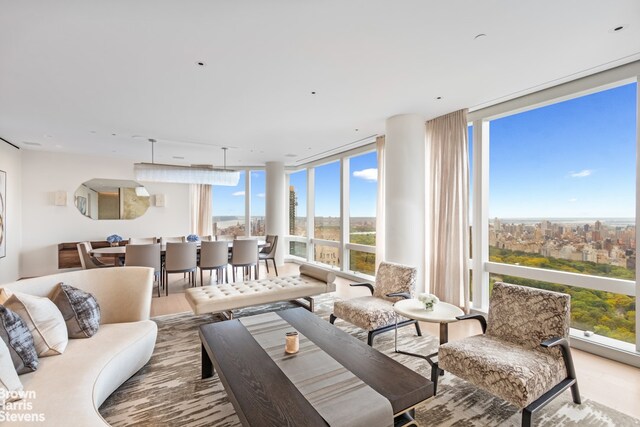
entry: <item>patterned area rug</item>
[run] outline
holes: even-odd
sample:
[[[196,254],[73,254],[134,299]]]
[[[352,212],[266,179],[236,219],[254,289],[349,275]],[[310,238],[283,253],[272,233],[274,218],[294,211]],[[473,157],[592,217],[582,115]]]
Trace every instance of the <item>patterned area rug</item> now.
[[[222,320],[214,316],[193,316],[191,312],[154,318],[159,328],[158,340],[151,361],[107,399],[100,409],[102,415],[112,426],[183,426],[194,427],[205,426],[228,427],[241,425],[217,376],[206,380],[200,380],[200,344],[197,328],[200,324]],[[521,416],[517,408],[447,373],[439,383],[437,396],[417,408],[416,418],[419,425],[468,427],[475,426],[520,426]],[[572,403],[568,390],[564,394],[539,412],[535,419],[535,426],[640,426],[640,421],[583,397],[583,404],[579,406]],[[430,378],[430,367],[423,359],[397,354],[393,351],[393,331],[376,337],[375,348],[426,377]],[[435,336],[416,337],[414,328],[406,327],[399,330],[399,345],[401,349],[421,354],[431,354],[436,348],[439,342]],[[235,311],[237,317],[293,307],[290,303],[281,303]],[[316,299],[316,313],[327,320],[334,301],[329,295]],[[338,319],[335,325],[365,341],[366,333]]]

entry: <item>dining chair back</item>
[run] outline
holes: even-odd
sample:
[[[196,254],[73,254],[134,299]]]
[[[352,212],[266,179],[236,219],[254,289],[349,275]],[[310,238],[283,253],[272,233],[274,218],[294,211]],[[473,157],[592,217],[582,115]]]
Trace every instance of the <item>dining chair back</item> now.
[[[277,265],[276,267],[275,256],[277,248],[278,239],[278,235],[266,235],[266,241],[267,245],[260,250],[259,257],[260,260],[264,260],[266,265],[267,273],[269,273],[269,266],[268,261],[271,260],[273,264],[275,270],[276,276],[278,276]]]
[[[255,239],[237,239],[233,241],[233,245],[231,258],[231,262],[233,274],[233,281],[235,282],[236,267],[243,267],[244,273],[248,273],[249,279],[250,277],[251,267],[254,267],[255,275],[255,279],[258,280],[258,241]]]
[[[175,237],[161,237],[159,242],[163,245],[165,245],[170,242],[173,243],[179,243],[186,242],[186,237],[184,236],[179,236]]]
[[[125,266],[137,266],[150,267],[154,269],[154,274],[158,280],[158,296],[160,296],[160,287],[162,278],[161,257],[161,248],[159,243],[155,243],[151,244],[128,244],[125,248]]]
[[[211,235],[200,236],[200,241],[215,241],[214,237]]]
[[[128,244],[141,245],[150,244],[154,244],[158,241],[156,237],[149,237],[147,238],[129,238],[128,243]]]
[[[89,254],[92,249],[92,245],[88,242],[81,242],[77,244],[77,247],[81,264],[83,269],[88,269],[108,267],[110,266],[105,264]]]
[[[199,265],[200,269],[201,285],[204,285],[203,278],[203,270],[209,270],[211,271],[216,270],[217,280],[220,284],[220,279],[224,280],[224,276],[228,262],[228,243],[223,241],[202,241],[201,244]],[[220,272],[223,276],[222,279],[220,274]]]
[[[164,271],[164,281],[167,297],[168,295],[168,286],[169,288],[168,277],[168,273],[190,273],[190,282],[192,286],[195,286],[195,273],[197,266],[197,243],[183,242],[178,243],[168,242],[166,244]]]

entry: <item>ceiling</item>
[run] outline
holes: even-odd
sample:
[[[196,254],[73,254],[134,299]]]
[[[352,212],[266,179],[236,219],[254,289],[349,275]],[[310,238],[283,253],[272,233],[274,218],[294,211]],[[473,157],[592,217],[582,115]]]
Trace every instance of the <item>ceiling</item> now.
[[[635,0],[613,1],[589,0],[518,2],[509,0],[407,1],[367,0],[340,1],[280,0],[193,1],[189,0],[85,1],[0,1],[0,136],[22,148],[121,157],[135,161],[151,161],[149,138],[157,139],[155,162],[222,165],[222,146],[229,147],[229,165],[262,165],[266,161],[284,161],[287,165],[303,164],[310,157],[384,133],[385,119],[396,114],[418,113],[428,119],[462,108],[483,106],[578,77],[640,59],[640,2]]]

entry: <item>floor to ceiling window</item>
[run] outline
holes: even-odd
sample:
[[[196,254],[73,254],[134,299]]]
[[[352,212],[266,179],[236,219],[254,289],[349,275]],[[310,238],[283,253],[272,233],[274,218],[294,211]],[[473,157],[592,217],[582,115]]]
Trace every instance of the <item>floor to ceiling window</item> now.
[[[340,267],[341,262],[339,244],[334,244],[330,242],[341,242],[341,210],[340,161],[335,161],[324,165],[315,167],[314,206],[314,260],[334,267]]]
[[[349,243],[354,244],[348,246],[349,252],[349,269],[358,272],[369,275],[375,275],[376,212],[377,194],[377,154],[375,151],[349,158]]]
[[[241,236],[245,236],[245,179],[246,175],[245,171],[241,171],[239,181],[236,186],[212,186],[213,222],[213,234],[223,239],[232,239]]]
[[[496,280],[569,293],[572,298],[572,328],[630,343],[636,343],[636,298],[632,293],[636,277],[636,191],[637,83],[631,83],[499,118],[490,121],[489,214],[489,291]],[[563,273],[586,275],[584,287],[575,284],[575,277]],[[549,276],[539,270],[551,270],[559,274]]]
[[[251,236],[265,236],[265,196],[266,174],[265,170],[252,170],[250,173],[251,180],[250,181],[250,233]]]
[[[289,227],[288,234],[291,236],[299,236],[303,237],[307,236],[307,170],[303,169],[289,175],[288,204],[288,221]],[[294,241],[290,239],[289,246],[289,253],[295,256],[305,258],[307,253],[307,246],[306,239],[299,239],[302,241]]]

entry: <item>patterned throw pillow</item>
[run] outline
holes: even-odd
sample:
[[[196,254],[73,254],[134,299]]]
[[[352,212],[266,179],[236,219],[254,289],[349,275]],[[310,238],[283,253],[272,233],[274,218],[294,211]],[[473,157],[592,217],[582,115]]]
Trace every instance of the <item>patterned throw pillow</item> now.
[[[33,337],[26,324],[17,314],[0,304],[0,337],[4,342],[8,348],[15,368],[18,374],[28,373],[36,370],[39,362],[37,353],[35,347]]]
[[[62,354],[66,348],[68,343],[67,327],[60,311],[52,301],[47,298],[18,292],[14,292],[4,305],[8,309],[18,314],[26,324],[33,337],[36,350],[39,357],[53,356]]]
[[[93,295],[89,293],[63,283],[59,283],[54,291],[51,299],[61,311],[67,327],[69,338],[87,338],[93,336],[98,330],[100,322],[100,309],[97,301]]]
[[[23,388],[13,363],[9,349],[3,340],[0,338],[0,409],[6,401],[19,400],[19,393]]]

